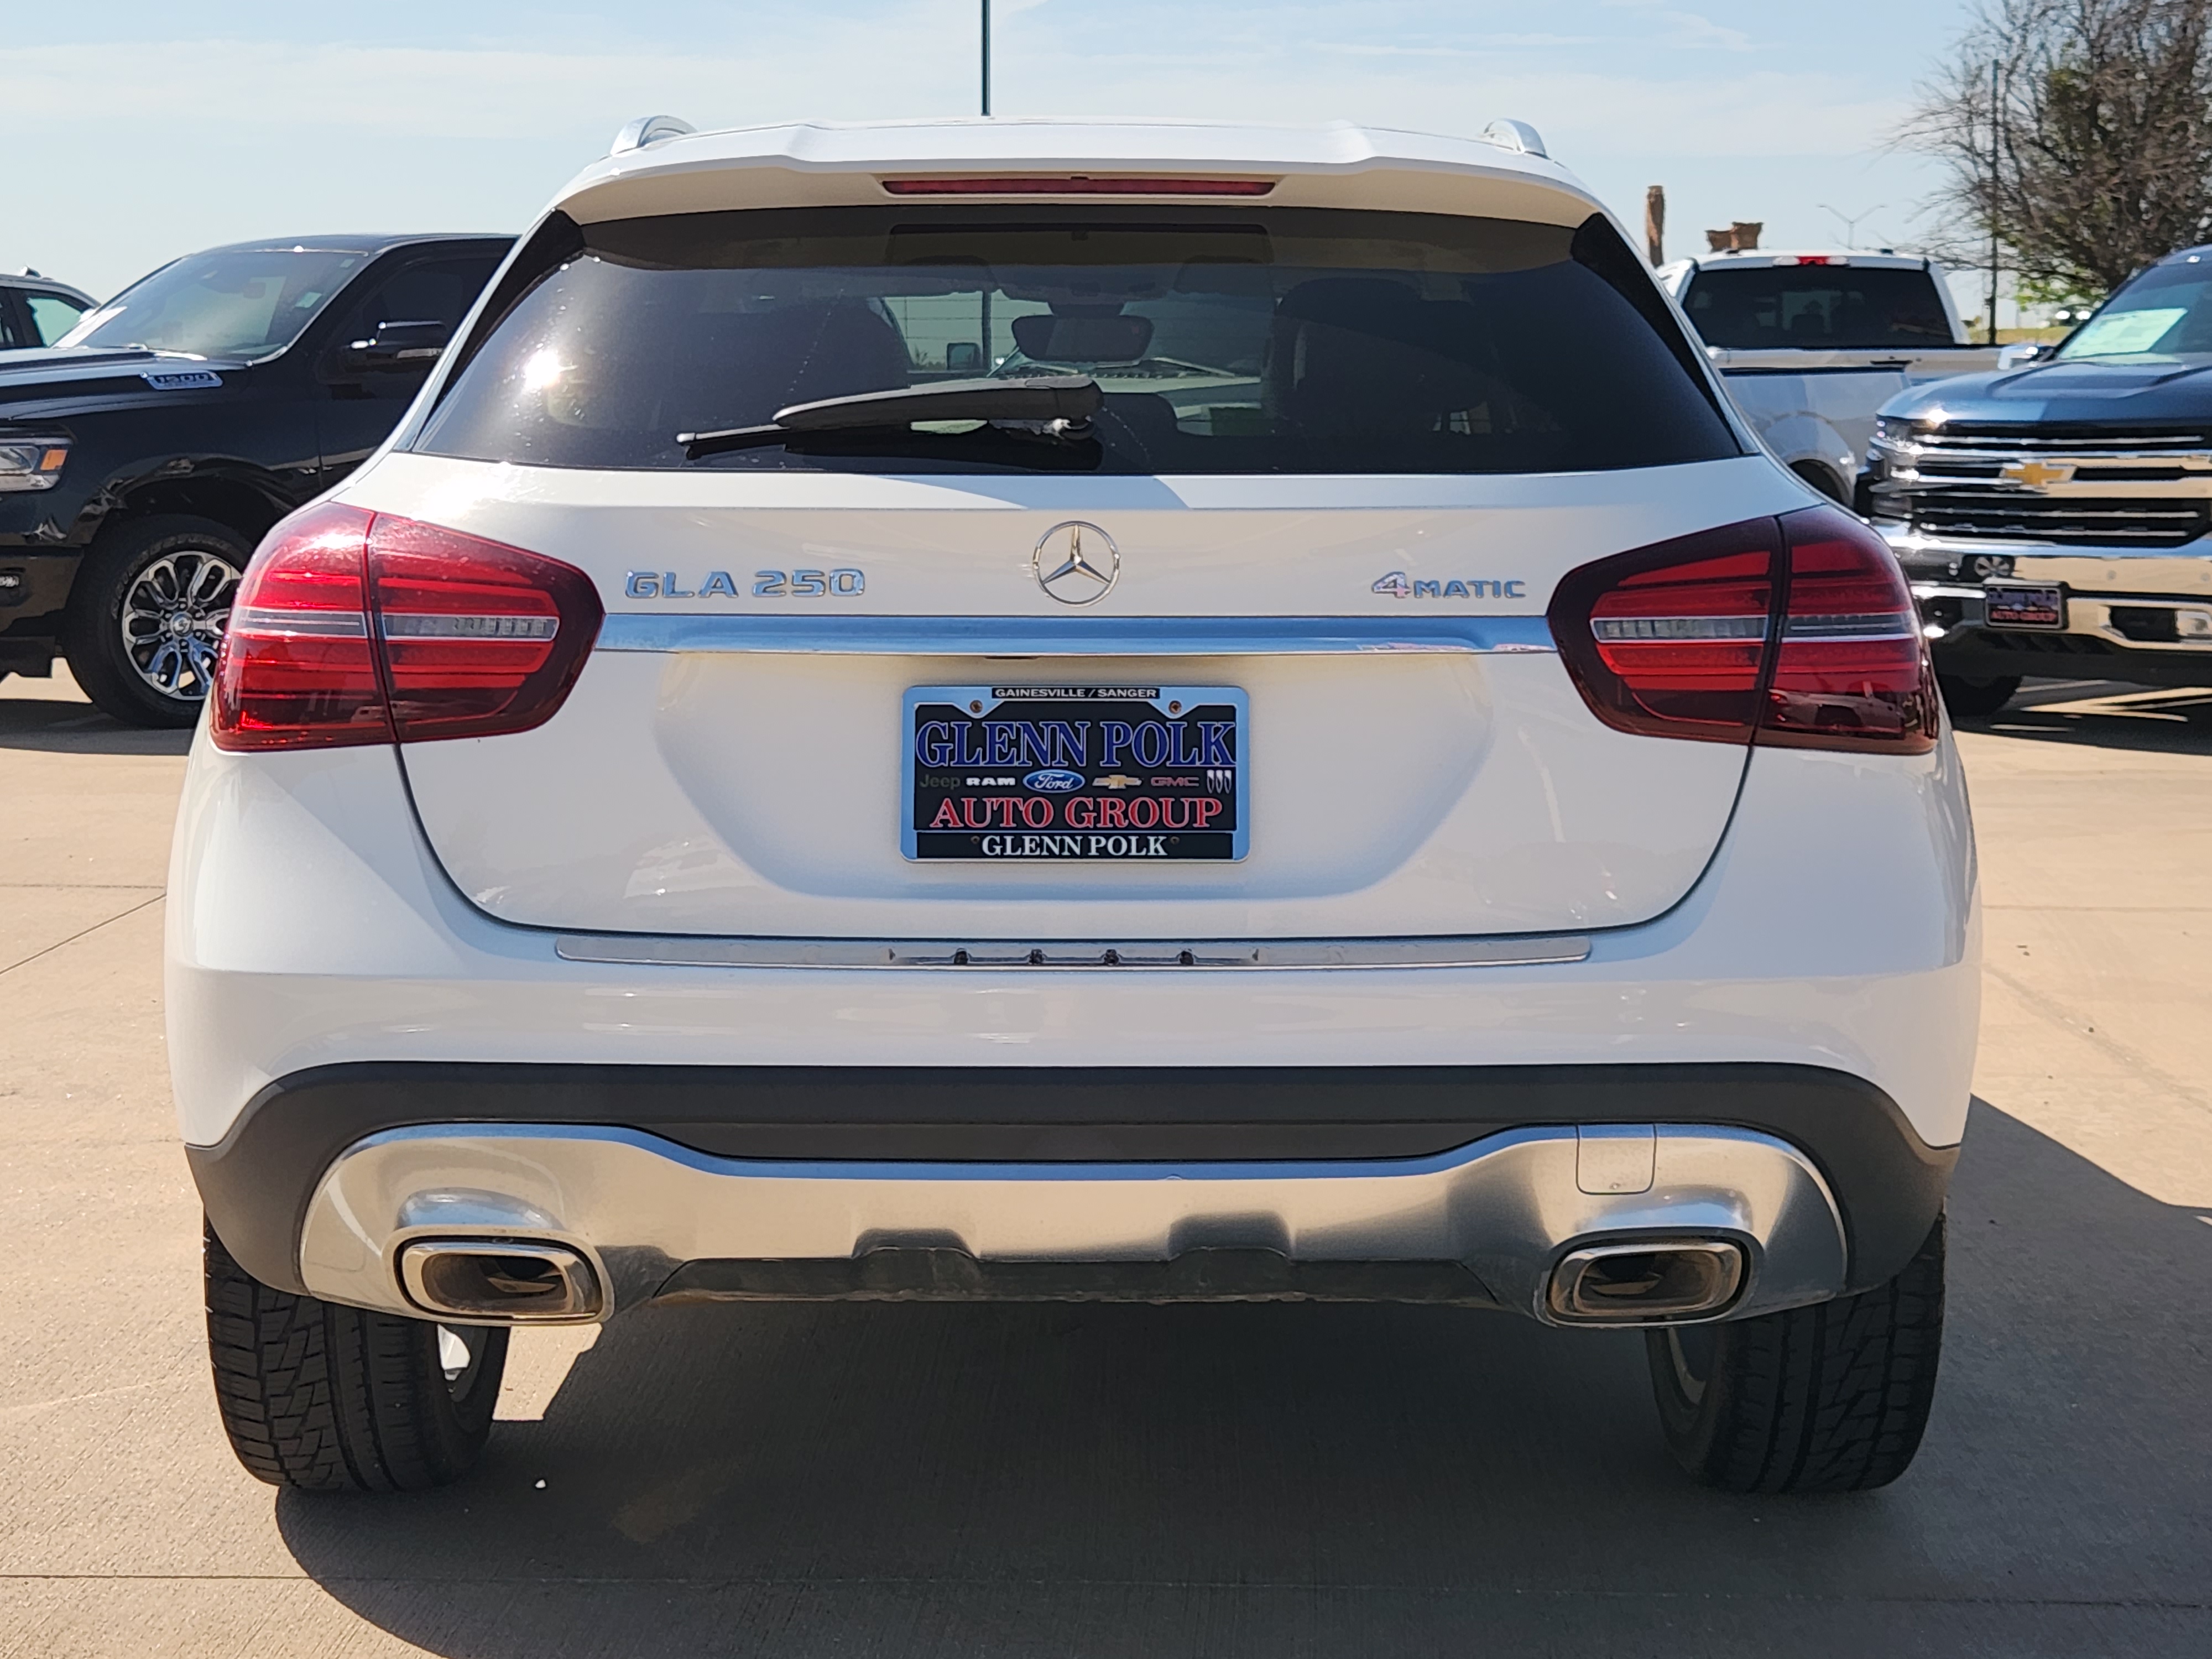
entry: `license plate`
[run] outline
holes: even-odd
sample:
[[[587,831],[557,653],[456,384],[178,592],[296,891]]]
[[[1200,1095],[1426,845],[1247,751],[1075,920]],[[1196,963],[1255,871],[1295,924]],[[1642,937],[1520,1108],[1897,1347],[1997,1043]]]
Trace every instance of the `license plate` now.
[[[906,693],[903,850],[908,860],[1139,862],[1241,860],[1246,854],[1249,825],[1243,757],[1249,713],[1244,692],[1219,686],[919,686]]]
[[[1987,622],[1990,627],[2027,629],[2063,629],[2066,625],[2066,601],[2063,588],[2056,585],[2040,586],[1989,586],[1984,589]]]

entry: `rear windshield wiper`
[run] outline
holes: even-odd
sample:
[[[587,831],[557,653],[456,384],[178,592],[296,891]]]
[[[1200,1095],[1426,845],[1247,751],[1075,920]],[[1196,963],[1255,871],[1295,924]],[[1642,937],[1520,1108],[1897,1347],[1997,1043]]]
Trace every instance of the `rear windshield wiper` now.
[[[895,430],[921,422],[1020,422],[1047,437],[1073,437],[1103,404],[1103,393],[1091,375],[1076,374],[956,381],[849,395],[789,406],[777,411],[769,425],[675,434],[690,460],[749,447],[790,444],[809,434]]]

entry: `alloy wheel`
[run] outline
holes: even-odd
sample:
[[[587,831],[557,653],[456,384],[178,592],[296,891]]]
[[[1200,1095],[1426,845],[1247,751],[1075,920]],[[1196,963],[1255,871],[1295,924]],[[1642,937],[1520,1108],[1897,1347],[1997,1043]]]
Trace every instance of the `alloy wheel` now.
[[[241,573],[223,552],[185,547],[151,561],[132,578],[123,596],[118,622],[125,653],[144,684],[162,696],[184,703],[204,701],[213,684],[215,665]]]

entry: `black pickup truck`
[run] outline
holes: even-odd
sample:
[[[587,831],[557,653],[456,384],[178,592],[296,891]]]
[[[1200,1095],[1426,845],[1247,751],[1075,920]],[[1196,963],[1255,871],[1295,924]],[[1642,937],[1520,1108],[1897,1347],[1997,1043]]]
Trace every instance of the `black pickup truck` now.
[[[2001,372],[1932,382],[1906,390],[1881,408],[1856,500],[1897,553],[1918,598],[1946,699],[1955,714],[1994,714],[2027,676],[2103,678],[2164,687],[2212,687],[2212,246],[2179,251],[2135,276],[2057,347]]]
[[[252,547],[274,521],[343,478],[389,434],[511,243],[503,236],[324,236],[228,246],[188,257],[158,270],[82,319],[59,346],[0,356],[0,674],[48,675],[58,653],[98,706],[134,725],[190,726],[204,702],[234,592]]]

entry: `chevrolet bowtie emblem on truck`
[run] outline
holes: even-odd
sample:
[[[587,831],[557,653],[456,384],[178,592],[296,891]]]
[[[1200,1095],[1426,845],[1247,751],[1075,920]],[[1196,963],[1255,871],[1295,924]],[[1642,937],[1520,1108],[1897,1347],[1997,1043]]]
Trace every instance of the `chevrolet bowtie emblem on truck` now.
[[[2035,489],[2042,489],[2052,484],[2068,482],[2074,477],[2076,469],[2075,463],[2038,460],[2027,460],[2008,464],[2001,470],[2000,477],[2006,481]]]

